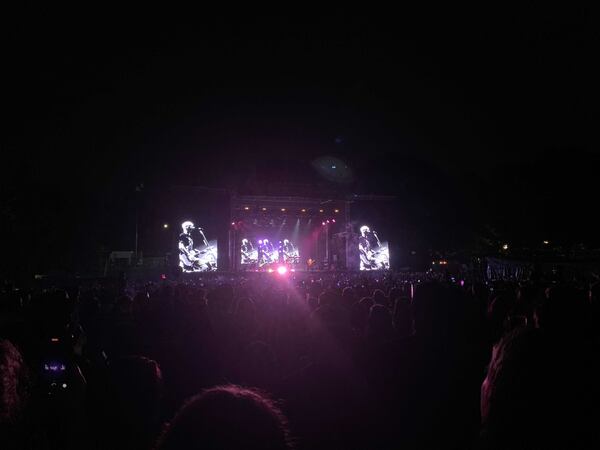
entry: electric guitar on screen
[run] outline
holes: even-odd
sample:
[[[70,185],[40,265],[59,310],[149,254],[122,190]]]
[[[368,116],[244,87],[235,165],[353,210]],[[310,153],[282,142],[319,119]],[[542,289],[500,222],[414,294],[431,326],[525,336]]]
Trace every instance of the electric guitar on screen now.
[[[184,271],[192,271],[215,270],[217,266],[216,247],[209,245],[201,249],[193,249],[187,252],[180,253],[180,265]]]
[[[377,267],[377,262],[374,256],[375,254],[373,250],[365,250],[361,249],[360,252],[360,259],[364,267],[370,269],[376,269]]]

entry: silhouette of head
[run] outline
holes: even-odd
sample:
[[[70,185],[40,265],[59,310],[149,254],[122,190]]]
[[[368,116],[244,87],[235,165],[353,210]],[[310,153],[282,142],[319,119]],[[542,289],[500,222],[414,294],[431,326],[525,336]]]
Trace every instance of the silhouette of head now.
[[[187,401],[164,431],[157,448],[161,450],[190,449],[289,449],[290,445],[286,419],[275,403],[264,394],[256,390],[233,385],[212,387]]]
[[[541,330],[530,328],[520,328],[507,333],[494,348],[487,375],[481,387],[482,436],[494,448],[504,449],[521,448],[591,448],[596,446],[587,442],[592,436],[596,425],[597,407],[595,395],[594,367],[572,345],[564,346],[552,339]]]
[[[24,410],[27,397],[28,372],[23,359],[18,349],[9,340],[0,340],[0,426],[13,424],[19,421]]]

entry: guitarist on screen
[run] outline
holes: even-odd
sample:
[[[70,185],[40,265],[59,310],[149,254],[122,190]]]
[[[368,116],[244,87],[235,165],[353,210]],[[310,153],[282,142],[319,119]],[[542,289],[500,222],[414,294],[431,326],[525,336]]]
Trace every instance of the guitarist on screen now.
[[[247,264],[252,262],[252,253],[254,250],[252,243],[245,238],[241,240],[241,252],[242,258],[241,263],[243,264]]]
[[[186,221],[182,223],[182,232],[179,237],[179,244],[178,242],[180,266],[184,272],[200,271],[199,263],[199,259],[196,255],[193,245],[193,239],[191,233],[191,231],[195,229],[194,224],[190,221]]]
[[[209,244],[201,228],[197,228],[203,240],[204,250],[199,250],[194,247],[194,242],[192,236],[192,230],[196,229],[191,221],[186,221],[182,223],[182,232],[179,237],[179,257],[180,261],[179,265],[184,272],[211,271],[216,270],[217,266],[217,259],[212,247]]]
[[[288,239],[284,239],[283,241],[283,245],[282,250],[283,248],[284,261],[290,263],[294,263],[296,258],[298,254],[294,246]]]
[[[365,225],[360,228],[359,246],[360,266],[360,270],[372,270],[377,268],[376,260],[375,260],[369,239],[368,234],[372,233],[371,232],[369,227]]]

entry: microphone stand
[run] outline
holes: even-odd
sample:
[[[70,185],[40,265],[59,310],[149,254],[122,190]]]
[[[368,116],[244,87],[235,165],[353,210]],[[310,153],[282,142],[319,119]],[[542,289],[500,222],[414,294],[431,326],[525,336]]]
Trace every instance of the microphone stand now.
[[[378,237],[376,232],[374,230],[372,233],[375,237],[377,241],[379,247],[381,247],[381,243]]]
[[[198,230],[200,234],[201,235],[205,246],[208,246],[208,242],[204,234],[202,229],[200,227]]]
[[[206,249],[212,258],[214,264],[217,264],[217,260],[213,252],[210,250],[208,241],[207,240],[204,234],[202,229],[199,228],[198,230],[201,235]],[[211,269],[212,271],[212,266]]]

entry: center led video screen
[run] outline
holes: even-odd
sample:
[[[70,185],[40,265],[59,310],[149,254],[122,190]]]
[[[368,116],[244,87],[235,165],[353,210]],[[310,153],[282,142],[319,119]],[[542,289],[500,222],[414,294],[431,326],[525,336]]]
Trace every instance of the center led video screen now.
[[[300,261],[300,256],[297,244],[290,239],[286,238],[280,239],[265,237],[245,237],[241,239],[240,252],[240,261],[242,270],[264,270],[276,265],[284,264],[293,268],[299,265]]]

